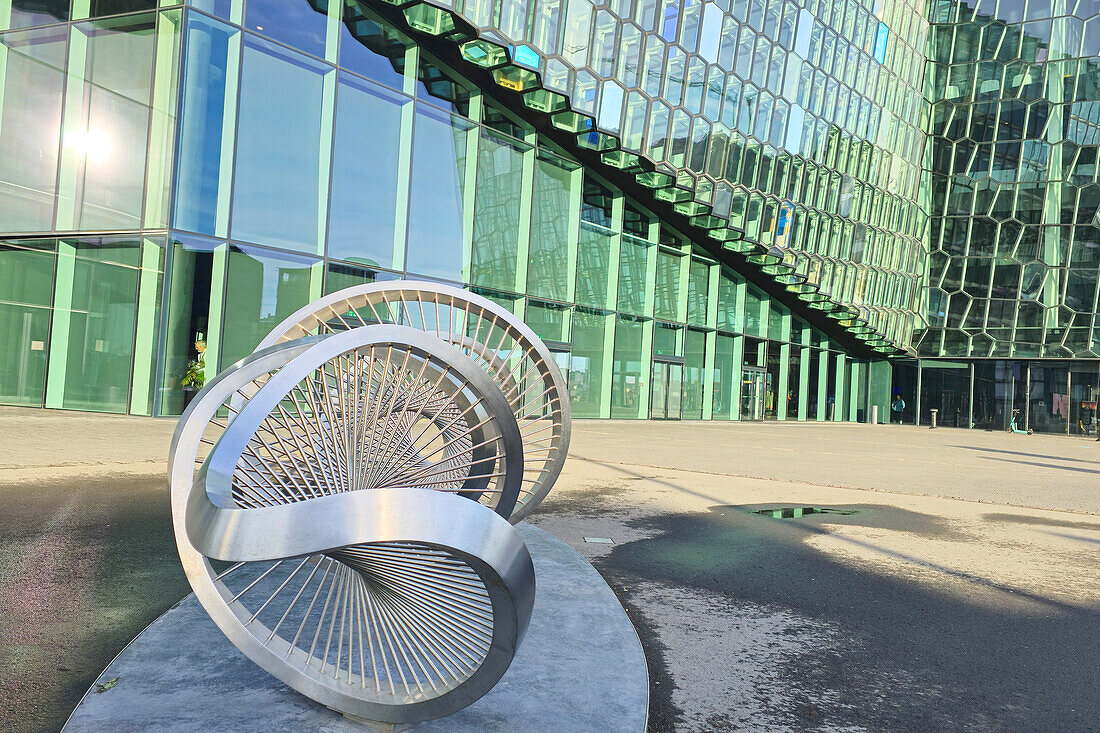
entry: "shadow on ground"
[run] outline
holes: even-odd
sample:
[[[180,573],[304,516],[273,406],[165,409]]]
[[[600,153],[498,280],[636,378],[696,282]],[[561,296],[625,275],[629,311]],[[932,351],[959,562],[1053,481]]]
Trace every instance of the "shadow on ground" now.
[[[827,640],[807,632],[798,656],[776,656],[774,678],[753,693],[760,714],[752,724],[803,730],[933,731],[937,730],[1100,731],[1100,678],[1096,672],[1100,651],[1100,609],[1074,607],[866,543],[862,550],[884,553],[894,559],[914,563],[972,587],[979,604],[909,578],[868,571],[834,560],[807,543],[839,523],[905,531],[936,539],[965,540],[966,536],[940,518],[880,505],[848,505],[829,508],[857,511],[850,516],[814,515],[796,519],[774,519],[751,513],[760,506],[715,505],[707,512],[627,517],[621,503],[607,503],[607,492],[597,491],[553,503],[546,512],[594,518],[617,512],[640,540],[620,544],[593,560],[638,623],[652,674],[650,732],[733,729],[731,710],[686,711],[676,706],[668,686],[684,684],[676,672],[709,660],[678,658],[664,646],[658,627],[676,626],[715,633],[708,645],[716,664],[741,642],[702,618],[710,610],[647,606],[636,589],[657,586],[685,591],[685,597],[714,599],[709,605],[752,617],[763,607],[821,624],[835,631]],[[694,687],[683,692],[688,701],[700,697]]]
[[[150,622],[190,592],[175,551],[164,479],[145,476],[98,476],[94,478],[3,487],[4,521],[0,526],[0,729],[12,733],[33,733],[59,730],[80,698],[113,656]]]

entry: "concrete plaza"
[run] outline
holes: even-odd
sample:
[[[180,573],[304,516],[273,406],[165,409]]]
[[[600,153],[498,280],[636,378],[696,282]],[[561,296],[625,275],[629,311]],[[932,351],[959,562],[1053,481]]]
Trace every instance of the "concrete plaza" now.
[[[959,430],[841,424],[654,423],[586,421],[574,423],[573,446],[563,476],[532,522],[556,534],[588,557],[618,593],[643,638],[651,674],[651,731],[782,730],[988,730],[1083,731],[1100,729],[1100,575],[1095,568],[1100,542],[1100,444],[1082,439]],[[0,407],[0,730],[56,731],[88,684],[133,635],[189,591],[174,556],[164,479],[165,459],[174,421]],[[755,514],[753,510],[807,506],[834,511],[784,520]]]

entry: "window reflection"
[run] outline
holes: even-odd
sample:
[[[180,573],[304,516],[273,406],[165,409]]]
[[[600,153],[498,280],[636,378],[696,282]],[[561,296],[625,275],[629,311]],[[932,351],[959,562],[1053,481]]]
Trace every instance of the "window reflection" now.
[[[578,304],[598,308],[607,307],[610,257],[613,236],[609,229],[585,222],[581,224],[577,258],[577,277],[575,299]]]
[[[464,191],[467,138],[474,126],[466,121],[418,103],[416,113],[406,266],[411,273],[455,280],[462,280],[465,199]]]
[[[144,10],[154,10],[157,6],[157,0],[90,0],[89,7],[89,17],[97,17],[127,13]]]
[[[0,230],[11,232],[52,230],[58,155],[58,132],[60,125],[67,37],[63,29],[46,30],[7,34],[0,38],[6,63],[1,86],[4,99],[18,100],[17,104],[4,104],[0,113]]]
[[[418,72],[418,95],[434,104],[443,106],[458,114],[469,116],[469,101],[472,95],[472,91],[469,85],[443,69],[422,54]]]
[[[479,142],[476,202],[474,220],[474,238],[469,279],[472,283],[508,290],[518,289],[516,280],[520,215],[520,199],[523,186],[523,158],[529,147],[485,130]]]
[[[226,236],[225,213],[219,218],[219,202],[228,195],[228,181],[223,181],[224,157],[232,154],[232,138],[225,139],[225,118],[233,114],[235,90],[226,90],[226,83],[231,71],[235,74],[239,56],[230,54],[231,39],[240,32],[227,25],[207,19],[197,14],[189,14],[186,33],[186,65],[182,87],[181,112],[178,135],[179,162],[176,181],[175,226],[190,231],[211,235]]]
[[[716,345],[714,363],[711,376],[712,380],[712,419],[721,420],[733,419],[738,409],[734,400],[734,384],[736,365],[734,350],[735,346],[735,337],[719,334],[716,338]]]
[[[322,102],[324,66],[269,43],[249,37],[245,42],[242,76],[231,234],[235,239],[312,253],[319,252],[319,199],[327,189],[327,171],[322,166],[322,149],[327,162],[329,147],[317,142],[322,125]]]
[[[11,0],[8,19],[6,25],[0,26],[0,30],[26,28],[64,21],[69,19],[69,0]]]
[[[283,319],[310,301],[312,269],[318,259],[278,254],[255,247],[235,247],[230,250],[224,316],[223,333],[229,336],[223,340],[220,364],[222,369],[252,352],[256,345]]]
[[[140,259],[140,241],[135,239],[63,239],[60,252],[71,261],[71,275],[60,274],[56,286],[71,292],[71,309],[66,323],[54,323],[56,332],[52,335],[53,359],[61,359],[65,367],[57,371],[64,375],[63,408],[125,413],[128,406],[137,304],[138,266]]]
[[[56,255],[54,239],[0,244],[0,272],[19,272],[19,277],[0,277],[0,334],[4,335],[0,352],[0,403],[7,404],[41,406],[44,396],[46,368]]]
[[[247,3],[245,25],[249,29],[318,57],[324,57],[325,51],[327,18],[323,11],[318,12],[311,3],[300,0],[289,2],[284,1],[260,0]]]
[[[657,253],[657,274],[655,298],[655,316],[669,320],[678,320],[679,302],[679,284],[681,261],[681,257],[669,251],[662,249]]]
[[[355,286],[380,281],[400,279],[400,276],[394,273],[334,263],[329,263],[326,268],[324,291],[327,294]]]
[[[686,330],[684,353],[685,360],[683,374],[682,419],[701,420],[703,415],[703,399],[705,352],[706,335],[703,331]]]
[[[412,43],[405,36],[389,26],[374,19],[366,9],[355,3],[345,7],[345,21],[341,28],[339,55],[340,66],[351,71],[396,89],[404,89],[405,54]]]
[[[647,280],[648,258],[653,246],[644,241],[625,234],[621,237],[620,254],[620,263],[618,285],[618,310],[638,315],[645,315],[648,296]]]
[[[57,227],[84,229],[131,229],[140,227],[152,86],[153,32],[155,19],[150,15],[83,23],[73,26],[74,49],[79,47],[77,36],[86,38],[87,48],[83,66],[84,80],[83,101],[87,117],[70,116],[67,112],[63,141],[66,158],[69,162],[62,174],[62,198],[73,200],[75,220],[70,223],[69,216],[59,214]],[[79,68],[80,62],[74,53],[69,66]]]
[[[404,200],[399,191],[399,154],[403,104],[411,103],[408,98],[345,73],[341,78],[338,98],[329,218],[328,256],[378,267],[393,268],[394,236],[398,202]]]
[[[613,371],[612,378],[611,418],[637,418],[641,416],[640,410],[643,392],[647,385],[643,377],[644,362],[642,350],[644,325],[641,321],[620,317],[616,321]]]
[[[188,363],[200,359],[200,354],[205,354],[210,323],[210,292],[213,252],[221,242],[198,237],[176,235],[171,242],[171,278],[166,287],[169,309],[165,340],[160,408],[163,414],[180,415],[194,395],[194,389],[187,390],[180,383],[186,371]]]
[[[565,329],[568,311],[565,306],[534,301],[529,301],[524,321],[544,340],[555,342],[568,342],[568,335]]]
[[[577,309],[573,315],[573,347],[570,365],[569,387],[573,417],[599,417],[603,391],[610,386],[603,383],[603,360],[608,357],[604,345],[608,317],[602,314]]]
[[[571,222],[568,212],[575,209],[579,194],[579,166],[556,156],[540,151],[536,162],[533,187],[528,278],[528,292],[533,295],[565,301],[568,297],[568,250]]]

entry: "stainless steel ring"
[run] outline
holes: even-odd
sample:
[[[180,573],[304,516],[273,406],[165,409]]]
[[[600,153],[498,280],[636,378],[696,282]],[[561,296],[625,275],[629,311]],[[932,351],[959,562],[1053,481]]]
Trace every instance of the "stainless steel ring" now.
[[[344,330],[372,323],[402,323],[445,340],[480,364],[496,381],[509,402],[522,430],[526,461],[524,484],[510,520],[515,524],[529,515],[548,493],[560,473],[569,447],[571,414],[567,387],[551,351],[524,322],[506,309],[484,297],[457,287],[433,282],[412,281],[387,281],[356,286],[326,295],[288,316],[265,337],[258,349],[314,334]]]
[[[529,622],[534,590],[533,567],[525,546],[509,523],[475,499],[488,497],[491,485],[499,498],[487,500],[506,516],[514,500],[522,456],[518,425],[503,396],[484,371],[452,347],[420,331],[397,326],[371,326],[333,335],[310,337],[259,351],[212,380],[190,405],[173,439],[169,468],[175,533],[184,569],[201,603],[225,634],[253,661],[302,693],[351,716],[387,722],[410,722],[442,716],[460,709],[490,690],[507,668]],[[286,482],[268,504],[241,508],[234,484],[238,464],[259,431],[289,428],[284,406],[296,386],[306,383],[317,401],[342,399],[341,390],[352,388],[345,377],[311,381],[319,368],[367,347],[404,353],[402,366],[418,362],[417,377],[427,374],[452,397],[461,391],[472,393],[460,402],[477,416],[479,439],[501,446],[491,461],[503,474],[479,495],[464,482],[455,493],[408,488],[332,492],[315,496],[296,495]],[[357,674],[352,653],[356,638],[348,626],[345,665],[343,615],[335,657],[300,643],[301,631],[290,640],[277,632],[318,576],[314,600],[300,622],[305,625],[331,575],[317,636],[339,581],[327,637],[333,639],[340,597],[359,625]],[[287,482],[285,470],[314,471],[323,464],[310,456],[332,448],[301,441],[290,429],[267,469],[274,480]],[[397,405],[400,391],[382,380],[359,394],[369,403]],[[333,429],[343,416],[319,403],[306,414]],[[215,444],[195,477],[194,467],[203,442]],[[413,394],[424,394],[423,383],[401,379]],[[228,569],[215,569],[211,559],[237,562]],[[342,402],[346,416],[369,414]],[[280,618],[277,613],[296,587],[297,592]],[[265,598],[264,584],[277,584],[276,593]],[[333,482],[336,489],[352,474],[345,471]],[[367,670],[365,649],[369,652],[373,674]],[[260,593],[256,602],[247,603],[249,593]],[[476,440],[463,449],[472,454]],[[470,468],[487,463],[476,458]]]

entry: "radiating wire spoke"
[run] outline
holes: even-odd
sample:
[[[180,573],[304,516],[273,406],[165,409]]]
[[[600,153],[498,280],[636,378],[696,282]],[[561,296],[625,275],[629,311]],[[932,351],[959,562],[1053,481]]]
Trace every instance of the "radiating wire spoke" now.
[[[234,367],[244,370],[251,359],[268,361],[227,386],[201,415],[202,431],[186,460],[189,466],[202,448],[208,494],[245,518],[256,510],[299,512],[318,521],[343,505],[389,511],[387,504],[344,495],[354,492],[391,492],[387,496],[433,496],[432,501],[409,500],[416,509],[468,507],[470,499],[517,521],[538,503],[556,477],[568,442],[568,403],[560,377],[547,350],[519,320],[478,295],[426,284],[390,283],[355,288],[326,298],[275,328],[256,354]],[[219,625],[254,637],[258,645],[240,647],[252,658],[268,654],[310,689],[361,699],[383,707],[440,699],[475,676],[502,674],[515,649],[507,645],[526,627],[529,609],[522,613],[504,575],[486,560],[447,549],[446,527],[432,543],[354,536],[351,544],[308,545],[266,561],[213,566],[205,561],[203,582],[216,591],[201,598]],[[512,618],[514,637],[498,637],[500,622]],[[343,697],[322,697],[325,704],[341,710]],[[216,601],[232,607],[227,616],[210,609]],[[324,357],[311,362],[304,354],[323,353]],[[486,511],[505,531],[508,524]],[[277,364],[280,347],[289,355]]]

